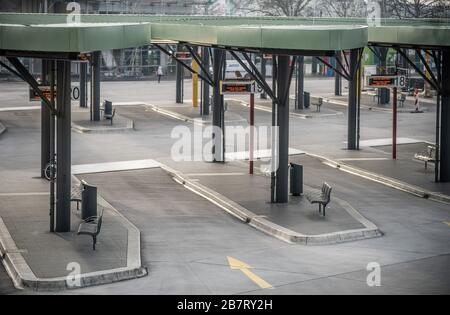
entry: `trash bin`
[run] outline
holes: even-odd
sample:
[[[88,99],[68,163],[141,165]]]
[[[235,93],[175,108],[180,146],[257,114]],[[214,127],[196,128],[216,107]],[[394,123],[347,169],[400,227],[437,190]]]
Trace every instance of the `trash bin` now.
[[[304,92],[304,108],[309,108],[310,106],[310,93],[308,92]]]
[[[104,105],[104,114],[107,115],[112,115],[113,113],[113,105],[111,101],[105,100]]]
[[[82,204],[81,215],[83,220],[87,219],[88,218],[97,216],[97,187],[90,185],[87,183],[83,181],[82,183],[84,188],[82,192]]]
[[[291,163],[290,168],[290,193],[294,196],[299,196],[304,193],[303,192],[303,165],[299,165],[297,164]]]

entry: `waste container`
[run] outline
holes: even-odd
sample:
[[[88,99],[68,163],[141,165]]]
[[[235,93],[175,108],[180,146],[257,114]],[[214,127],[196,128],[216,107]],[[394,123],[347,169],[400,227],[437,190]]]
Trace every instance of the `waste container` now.
[[[304,108],[309,108],[310,106],[310,93],[308,92],[304,92]]]
[[[82,204],[81,215],[83,220],[87,219],[88,218],[97,216],[97,187],[90,185],[87,183],[83,181],[82,183],[84,188],[82,192]]]
[[[290,168],[290,193],[294,196],[299,196],[304,193],[303,192],[303,165],[299,165],[297,164],[291,163]]]
[[[107,115],[112,115],[113,113],[113,103],[111,101],[105,100],[104,105],[104,114]]]

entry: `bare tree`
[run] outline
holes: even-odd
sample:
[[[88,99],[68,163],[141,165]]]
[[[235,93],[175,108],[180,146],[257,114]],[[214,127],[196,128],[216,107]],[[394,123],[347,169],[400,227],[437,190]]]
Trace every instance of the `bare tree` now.
[[[301,16],[303,12],[311,2],[313,0],[243,0],[231,0],[231,1],[236,9],[242,11],[252,13],[256,13],[268,16]]]
[[[432,18],[440,16],[445,13],[446,10],[441,10],[449,5],[449,1],[445,0],[391,0],[389,4],[390,10],[394,17],[403,18]]]
[[[336,17],[334,16],[341,17],[360,17],[365,16],[366,8],[366,2],[362,0],[320,0],[319,8],[322,13],[329,16]]]

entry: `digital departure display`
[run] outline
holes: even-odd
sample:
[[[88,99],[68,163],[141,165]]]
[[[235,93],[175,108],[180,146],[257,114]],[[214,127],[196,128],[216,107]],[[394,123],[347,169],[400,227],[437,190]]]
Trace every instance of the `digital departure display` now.
[[[255,93],[255,82],[250,80],[245,80],[239,81],[233,80],[235,81],[222,81],[221,84],[221,92],[223,95],[228,94],[250,94]]]

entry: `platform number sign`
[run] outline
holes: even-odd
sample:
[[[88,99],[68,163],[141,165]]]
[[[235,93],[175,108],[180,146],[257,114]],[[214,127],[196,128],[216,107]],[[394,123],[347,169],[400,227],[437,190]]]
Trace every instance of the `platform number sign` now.
[[[407,87],[407,82],[408,84],[406,76],[399,76],[397,80],[397,83],[398,87],[403,88]]]
[[[80,88],[77,86],[72,86],[71,89],[71,99],[74,101],[78,101],[80,98]],[[51,90],[50,86],[41,85],[39,87],[42,92],[47,99],[50,100],[51,96]],[[30,101],[32,102],[36,102],[41,101],[40,96],[33,90],[35,89],[30,88],[29,97]],[[54,96],[56,99],[56,93],[57,95],[56,88],[54,92]]]

